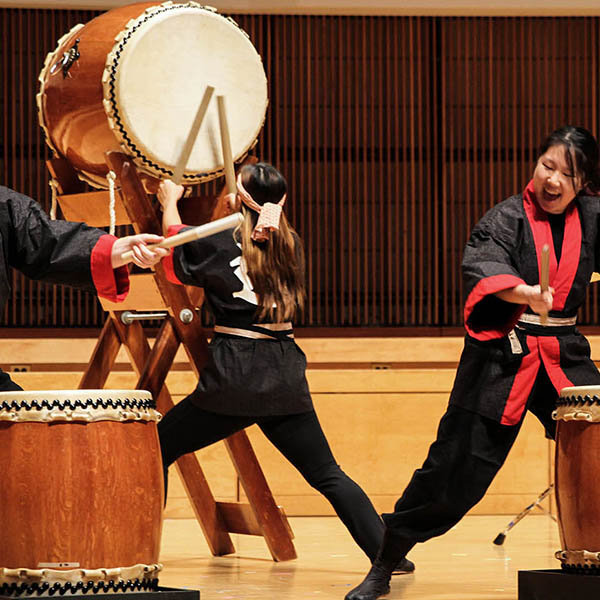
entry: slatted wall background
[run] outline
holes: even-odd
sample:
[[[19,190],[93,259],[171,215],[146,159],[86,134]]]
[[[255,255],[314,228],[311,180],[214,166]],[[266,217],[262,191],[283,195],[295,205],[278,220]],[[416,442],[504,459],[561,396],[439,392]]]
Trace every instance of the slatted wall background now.
[[[565,123],[581,124],[598,135],[599,25],[598,18],[450,18],[233,15],[237,22],[248,32],[264,61],[270,88],[270,108],[255,154],[278,165],[290,183],[288,214],[306,242],[310,297],[303,325],[332,328],[349,326],[452,327],[462,325],[462,289],[459,267],[463,246],[474,223],[490,206],[524,187],[531,174],[539,143],[550,130]],[[0,108],[0,182],[37,198],[48,208],[49,191],[44,163],[49,154],[37,123],[35,100],[37,77],[47,52],[55,48],[56,40],[77,23],[89,21],[96,12],[0,9]],[[15,273],[13,295],[6,310],[4,325],[100,327],[104,318],[94,299],[75,291],[28,281]],[[594,288],[582,316],[583,323],[598,323],[597,293]]]

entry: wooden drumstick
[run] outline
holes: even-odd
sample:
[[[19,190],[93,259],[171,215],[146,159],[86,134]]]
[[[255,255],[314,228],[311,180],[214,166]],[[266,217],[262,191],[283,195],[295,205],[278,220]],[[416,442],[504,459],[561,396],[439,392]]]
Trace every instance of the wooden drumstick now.
[[[225,102],[225,96],[217,96],[217,100],[220,128],[222,147],[227,193],[237,194],[237,187],[229,130],[228,126]]]
[[[237,226],[243,221],[243,217],[241,213],[236,213],[220,219],[218,219],[210,222],[187,230],[173,236],[167,238],[160,243],[147,246],[151,251],[157,248],[171,248],[224,231]],[[121,259],[127,263],[133,261],[133,251],[127,251],[121,255]]]
[[[199,132],[202,123],[208,108],[210,100],[214,91],[214,87],[207,86],[189,133],[174,170],[172,180],[177,184],[181,184],[183,174]]]
[[[545,244],[542,249],[541,254],[540,286],[542,292],[548,291],[549,287],[549,245]],[[547,325],[548,314],[549,313],[545,312],[540,314],[540,321],[542,325]]]

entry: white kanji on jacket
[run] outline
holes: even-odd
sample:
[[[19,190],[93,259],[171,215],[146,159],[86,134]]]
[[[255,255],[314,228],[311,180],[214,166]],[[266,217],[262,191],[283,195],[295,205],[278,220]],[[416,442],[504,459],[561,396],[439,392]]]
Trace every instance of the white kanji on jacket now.
[[[236,257],[229,263],[231,267],[235,267],[234,274],[242,283],[243,287],[241,291],[233,292],[233,298],[240,298],[254,305],[258,305],[258,299],[253,290],[253,286],[251,281],[249,278],[245,261],[241,253],[240,256]],[[236,245],[241,249],[241,243]]]

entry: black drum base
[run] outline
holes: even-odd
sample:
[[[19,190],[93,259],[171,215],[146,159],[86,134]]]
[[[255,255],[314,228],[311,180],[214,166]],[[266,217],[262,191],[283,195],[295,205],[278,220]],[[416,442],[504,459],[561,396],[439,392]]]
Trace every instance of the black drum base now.
[[[159,586],[156,590],[135,592],[117,593],[94,593],[90,592],[83,594],[67,594],[61,595],[57,593],[51,595],[47,594],[40,595],[36,594],[30,595],[0,595],[0,600],[23,600],[27,599],[46,600],[65,600],[69,599],[84,600],[87,598],[98,600],[200,600],[200,592],[197,590],[193,590],[163,587]]]
[[[561,569],[518,571],[518,600],[591,600],[595,598],[600,598],[600,576],[596,575],[574,574],[567,573]]]

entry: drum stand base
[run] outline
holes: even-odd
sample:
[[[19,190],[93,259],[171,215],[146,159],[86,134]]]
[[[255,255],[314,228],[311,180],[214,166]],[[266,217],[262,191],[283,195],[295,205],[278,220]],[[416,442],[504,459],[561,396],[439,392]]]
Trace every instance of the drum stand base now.
[[[600,597],[600,575],[581,575],[567,573],[560,569],[518,571],[518,600],[587,600]]]
[[[39,595],[36,593],[30,596],[22,595],[16,596],[0,595],[0,600],[27,600],[30,598],[38,600],[52,600],[72,598],[79,600],[90,598],[106,600],[144,600],[200,600],[200,594],[199,590],[182,589],[159,586],[156,590],[152,591],[129,592],[117,593],[88,593],[75,595],[71,594],[67,594],[60,596],[57,594],[50,595],[46,594]]]

